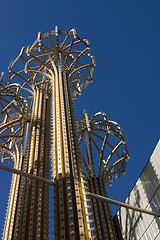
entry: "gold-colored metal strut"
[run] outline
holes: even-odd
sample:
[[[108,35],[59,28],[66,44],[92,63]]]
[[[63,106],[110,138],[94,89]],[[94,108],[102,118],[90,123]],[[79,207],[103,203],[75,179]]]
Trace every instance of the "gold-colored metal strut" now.
[[[27,171],[37,176],[44,177],[48,179],[49,177],[49,148],[48,143],[49,145],[48,137],[46,134],[49,130],[48,131],[49,125],[49,120],[47,116],[49,113],[47,105],[48,100],[47,100],[45,91],[36,89],[32,114],[31,125],[30,138],[27,161],[28,162]],[[23,221],[21,225],[21,239],[48,239],[48,220],[47,222],[48,214],[48,186],[43,184],[42,182],[36,182],[35,180],[31,180],[25,179],[25,185],[24,183],[25,193],[25,199],[23,200],[24,204],[22,212],[24,217],[22,217]]]
[[[87,211],[84,201],[85,193],[82,186],[83,182],[79,174],[80,170],[77,158],[78,155],[76,143],[74,139],[75,131],[73,128],[73,116],[71,113],[71,108],[70,103],[71,99],[69,98],[70,92],[66,76],[64,72],[62,72],[60,60],[59,59],[58,71],[55,66],[53,62],[54,69],[54,73],[52,92],[52,105],[53,127],[53,135],[52,152],[54,152],[53,161],[54,172],[56,186],[55,193],[55,239],[87,239],[91,238],[91,233],[89,233],[90,227],[85,224],[87,216],[82,213]]]

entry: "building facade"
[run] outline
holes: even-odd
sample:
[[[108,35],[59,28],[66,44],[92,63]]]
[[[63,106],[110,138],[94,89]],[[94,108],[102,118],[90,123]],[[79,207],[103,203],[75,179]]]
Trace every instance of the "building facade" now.
[[[147,209],[159,213],[160,211],[160,140],[159,140],[154,150],[143,171],[127,198],[126,197],[125,203],[140,207],[140,208]],[[160,239],[160,218],[156,217],[146,214],[134,211],[121,207],[114,218],[117,228],[118,235],[120,236],[119,239],[134,240],[156,240]]]

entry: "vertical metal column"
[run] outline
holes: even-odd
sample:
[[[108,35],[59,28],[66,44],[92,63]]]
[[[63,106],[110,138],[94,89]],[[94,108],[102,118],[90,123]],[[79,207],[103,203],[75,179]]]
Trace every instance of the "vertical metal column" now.
[[[112,227],[109,227],[112,221],[111,214],[107,210],[110,207],[106,205],[104,208],[104,203],[95,199],[92,199],[93,205],[93,210],[95,219],[95,223],[97,232],[97,238],[100,239],[115,239],[114,229],[113,225]],[[89,137],[89,132],[91,131],[91,127],[89,121],[88,116],[86,111],[84,111],[84,122],[86,126],[86,130],[84,130],[84,133],[86,148],[88,159],[88,164],[90,168],[89,182],[91,190],[91,192],[99,195],[103,195],[104,194],[104,190],[102,184],[100,186],[99,179],[96,175],[94,163],[93,159],[92,150],[91,140]],[[106,212],[107,211],[107,215]]]
[[[71,100],[72,100],[69,96],[71,91],[67,81],[66,74],[62,72],[61,64],[59,59],[58,71],[54,65],[54,74],[52,93],[52,105],[53,127],[53,147],[52,152],[54,152],[54,163],[53,163],[56,181],[55,202],[55,235],[56,239],[89,239],[89,233],[91,238],[90,228],[86,225],[85,227],[86,217],[83,213],[83,209],[86,210],[82,203],[85,200],[80,198],[86,193],[83,192],[82,183],[83,182],[82,177],[79,173],[80,172],[78,160],[77,144],[75,137],[75,131],[74,127],[75,123],[73,117],[73,112],[71,109]]]
[[[48,219],[49,203],[48,205],[49,198],[48,185],[22,176],[13,175],[11,190],[6,221],[4,232],[3,239],[37,239],[41,240],[44,239],[48,240]],[[18,153],[17,151],[15,168],[19,169],[32,174],[49,179],[49,148],[50,108],[50,104],[49,100],[46,95],[46,91],[43,89],[38,89],[38,87],[35,91],[34,98],[32,106],[32,115],[30,121],[30,133],[29,140],[24,152]]]
[[[47,105],[46,92],[42,89],[36,89],[33,107],[31,123],[30,140],[29,144],[28,157],[28,172],[37,176],[44,177],[48,179],[49,177],[49,143],[48,136],[46,135],[49,130],[50,125],[49,120],[47,116],[49,113],[49,109]],[[25,195],[23,213],[23,221],[21,224],[21,239],[48,239],[48,186],[40,182],[34,180],[30,180],[26,179],[25,188]]]
[[[75,116],[71,88],[71,84],[68,78],[66,73],[64,72],[63,76],[64,82],[64,87],[66,90],[66,110],[68,113],[68,130],[70,147],[71,161],[71,165],[70,167],[72,171],[73,176],[73,180],[75,192],[76,204],[78,213],[77,214],[80,234],[80,238],[83,239],[91,239],[92,237],[90,222],[88,208],[86,195],[85,188],[84,180],[82,172],[82,168],[81,155],[79,145],[77,130],[76,125],[77,127]]]
[[[8,204],[8,206],[6,218],[4,229],[3,240],[8,240],[13,239],[14,223],[15,216],[16,214],[16,210],[18,194],[19,193],[18,190],[19,186],[20,176],[16,175],[13,175],[12,177],[12,181],[10,189],[10,194]],[[15,166],[16,169],[21,169],[22,159],[23,158],[19,159],[20,157],[18,152],[17,155]]]

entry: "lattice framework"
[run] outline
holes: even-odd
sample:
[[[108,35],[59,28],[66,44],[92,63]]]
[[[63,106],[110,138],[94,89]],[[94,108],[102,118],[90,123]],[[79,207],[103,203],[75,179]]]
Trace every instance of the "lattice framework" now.
[[[56,27],[54,31],[45,34],[41,33],[33,44],[23,48],[18,56],[9,66],[9,80],[7,85],[1,79],[0,104],[2,110],[0,121],[0,148],[3,161],[12,160],[15,168],[47,179],[49,178],[49,160],[52,164],[52,178],[55,183],[54,194],[54,219],[55,239],[116,239],[109,205],[100,201],[90,199],[87,195],[87,189],[93,193],[107,196],[105,183],[111,184],[115,176],[125,172],[125,164],[129,156],[122,132],[118,124],[108,120],[104,113],[97,113],[89,120],[86,110],[79,124],[80,139],[78,139],[77,123],[74,112],[73,99],[77,98],[92,80],[93,70],[96,62],[90,52],[90,46],[88,41],[79,37],[74,28],[70,31],[61,31]],[[47,185],[32,179],[13,175],[9,202],[4,231],[3,239],[48,239],[49,190]],[[98,177],[96,173],[92,148],[93,144],[100,155]],[[85,139],[86,157],[80,151],[80,143]],[[108,141],[111,135],[119,141],[114,145]],[[106,155],[106,145],[111,149],[110,154]],[[123,154],[118,151],[123,147]],[[85,170],[81,167],[83,162]],[[118,156],[115,161],[114,155]],[[10,156],[6,156],[6,151]]]

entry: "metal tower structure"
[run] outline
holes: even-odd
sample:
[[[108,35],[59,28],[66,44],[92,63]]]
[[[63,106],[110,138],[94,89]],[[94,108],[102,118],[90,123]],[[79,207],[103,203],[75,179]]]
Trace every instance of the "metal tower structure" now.
[[[95,65],[95,61],[90,52],[90,46],[88,41],[79,37],[74,28],[70,31],[61,31],[56,26],[55,30],[44,34],[39,32],[37,40],[32,45],[23,48],[18,56],[9,66],[9,80],[7,84],[4,83],[1,75],[0,102],[1,113],[0,118],[0,148],[2,161],[11,162],[19,175],[13,174],[9,199],[3,235],[3,240],[29,240],[42,240],[50,238],[49,230],[50,224],[54,224],[54,236],[50,239],[117,239],[114,230],[109,204],[101,200],[94,199],[94,193],[106,197],[106,184],[111,184],[117,176],[125,171],[125,165],[129,157],[126,145],[119,125],[115,122],[109,121],[104,113],[97,113],[90,120],[85,110],[81,121],[76,121],[74,110],[73,100],[78,97],[91,81]],[[49,191],[49,184],[54,186],[54,214],[52,219],[48,220],[51,209]],[[94,161],[95,156],[100,159],[98,172]]]

